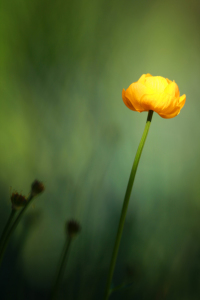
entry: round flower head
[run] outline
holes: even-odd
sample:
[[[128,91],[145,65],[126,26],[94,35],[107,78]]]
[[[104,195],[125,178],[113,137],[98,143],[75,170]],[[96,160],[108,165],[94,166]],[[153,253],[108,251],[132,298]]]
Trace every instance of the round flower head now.
[[[27,200],[25,196],[22,195],[17,193],[18,192],[14,192],[13,194],[12,192],[11,198],[12,208],[16,210],[21,208],[25,206],[27,204]]]
[[[129,86],[127,90],[123,89],[122,93],[122,97],[125,104],[131,110],[140,112],[152,110],[156,112],[163,118],[172,118],[178,115],[180,111],[184,105],[186,100],[186,96],[185,94],[180,97],[179,88],[175,82],[163,77],[159,76],[153,76],[149,74],[143,74],[138,81],[133,83]]]
[[[37,180],[36,180],[32,183],[31,188],[31,195],[34,196],[35,196],[43,192],[45,188],[43,183]]]
[[[71,239],[72,238],[74,237],[80,232],[81,228],[79,224],[79,223],[74,220],[71,220],[67,222],[66,225],[66,229],[67,233]]]

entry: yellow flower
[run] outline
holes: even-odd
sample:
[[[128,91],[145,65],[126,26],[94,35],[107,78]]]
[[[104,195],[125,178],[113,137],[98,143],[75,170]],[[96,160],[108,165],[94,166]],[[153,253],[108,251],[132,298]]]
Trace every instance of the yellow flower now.
[[[172,118],[178,115],[180,111],[184,105],[186,100],[186,96],[185,94],[180,97],[179,89],[176,83],[166,78],[166,79],[160,76],[153,76],[149,74],[143,74],[138,81],[131,84],[125,92],[124,88],[122,92],[122,97],[125,104],[129,109],[140,112],[152,110],[156,112],[163,118]]]

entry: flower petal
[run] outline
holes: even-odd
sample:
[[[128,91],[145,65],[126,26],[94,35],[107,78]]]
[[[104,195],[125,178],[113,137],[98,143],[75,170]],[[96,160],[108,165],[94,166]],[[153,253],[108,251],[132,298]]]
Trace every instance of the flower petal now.
[[[186,100],[186,96],[185,94],[183,95],[179,98],[176,108],[175,106],[173,113],[171,110],[171,112],[163,113],[162,112],[158,113],[162,118],[168,118],[166,119],[172,118],[176,116],[180,113],[180,111],[184,105]]]
[[[131,84],[128,89],[124,92],[125,98],[131,103],[135,110],[140,112],[144,111],[144,110],[140,104],[140,100],[144,93],[149,93],[150,91],[142,84],[138,82],[134,82],[136,83]],[[122,97],[124,101],[123,94],[122,96]]]
[[[164,90],[168,85],[168,83],[166,79],[160,76],[153,76],[155,77],[151,76],[153,77],[148,77],[146,78],[144,83],[146,87],[150,88],[150,89],[154,90],[154,93],[162,93]]]
[[[134,111],[136,111],[129,99],[126,97],[126,92],[123,88],[122,93],[122,98],[125,105],[130,109]]]
[[[176,83],[175,82],[171,82],[165,89],[164,92],[176,97],[179,97],[180,95],[179,89]]]
[[[143,84],[144,84],[144,83],[146,79],[146,78],[151,77],[153,77],[151,74],[147,73],[148,74],[144,74],[139,78],[138,82],[139,82]]]
[[[173,82],[174,81],[172,81],[167,78],[166,79],[166,80],[168,83],[169,84]]]
[[[179,114],[180,113],[180,109],[176,111],[175,112],[170,114],[158,113],[162,118],[168,119],[173,118]]]
[[[186,100],[186,96],[184,93],[179,99],[179,106],[181,110],[184,105]]]
[[[164,92],[159,94],[158,94],[144,95],[141,100],[141,104],[144,109],[145,107],[145,110],[152,110],[156,112],[161,116],[165,118],[171,118],[179,113],[181,108],[179,102],[179,98],[174,97],[169,94],[167,94]]]

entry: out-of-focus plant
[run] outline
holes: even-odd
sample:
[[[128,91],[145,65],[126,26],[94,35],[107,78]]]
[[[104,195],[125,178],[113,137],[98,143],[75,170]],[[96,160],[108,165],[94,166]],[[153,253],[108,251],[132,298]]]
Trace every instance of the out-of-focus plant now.
[[[51,300],[53,300],[57,299],[57,294],[58,296],[59,289],[64,273],[66,267],[69,250],[72,240],[75,238],[80,231],[81,229],[80,224],[73,220],[71,220],[66,223],[66,236],[67,234],[66,240],[63,251],[63,253],[61,256],[60,264],[59,264],[56,278],[52,291],[51,296]]]
[[[2,234],[0,241],[0,264],[1,264],[7,245],[12,234],[16,228],[26,210],[32,201],[34,197],[38,195],[44,191],[44,187],[43,183],[37,180],[36,180],[32,183],[31,187],[31,191],[30,194],[27,198],[24,196],[16,192],[12,193],[11,198],[11,212],[9,217]],[[17,213],[20,209],[21,210],[16,218],[15,217]]]

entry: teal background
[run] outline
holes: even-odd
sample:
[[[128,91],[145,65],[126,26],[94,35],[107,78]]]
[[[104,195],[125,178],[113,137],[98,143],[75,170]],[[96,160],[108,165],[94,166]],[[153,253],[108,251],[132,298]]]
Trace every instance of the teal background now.
[[[160,118],[155,112],[136,177],[128,211],[114,277],[114,284],[118,286],[123,280],[134,283],[127,289],[114,294],[109,299],[144,299],[197,300],[200,294],[200,240],[199,236],[200,220],[200,157],[199,121],[200,35],[200,2],[196,0],[108,1],[101,0],[47,1],[8,1],[2,0],[0,12],[1,25],[0,30],[0,171],[0,229],[2,231],[10,212],[10,188],[25,195],[29,193],[31,183],[36,179],[44,181],[46,190],[29,209],[11,239],[0,272],[0,280],[2,299],[48,299],[56,268],[65,240],[64,226],[66,221],[72,218],[79,221],[82,227],[81,233],[73,243],[59,299],[102,299],[112,251],[124,195],[132,164],[145,124],[147,113],[137,113],[130,110],[123,104],[121,92],[145,73],[162,76],[177,81],[181,94],[187,94],[186,104],[177,117],[168,120]]]

